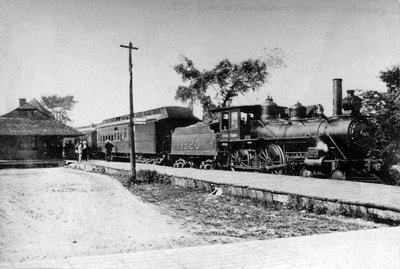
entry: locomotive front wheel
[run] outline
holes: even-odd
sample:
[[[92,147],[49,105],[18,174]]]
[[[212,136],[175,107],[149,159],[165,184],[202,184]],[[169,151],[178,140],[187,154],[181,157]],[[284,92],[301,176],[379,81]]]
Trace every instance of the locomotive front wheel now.
[[[334,171],[333,171],[332,175],[332,179],[337,180],[346,180],[346,176],[344,171],[340,170],[336,170]]]
[[[301,176],[304,177],[312,177],[312,172],[309,170],[305,168],[303,168],[300,173]]]

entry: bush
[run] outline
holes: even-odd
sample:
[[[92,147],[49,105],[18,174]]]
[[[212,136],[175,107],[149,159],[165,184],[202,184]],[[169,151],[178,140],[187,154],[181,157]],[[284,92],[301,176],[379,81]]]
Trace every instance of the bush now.
[[[393,185],[395,185],[400,186],[400,171],[396,169],[390,169],[389,171],[389,175]]]
[[[156,171],[152,170],[140,170],[136,172],[136,179],[129,178],[127,184],[123,185],[128,186],[136,184],[171,184],[171,176],[166,175],[164,174],[160,174]]]

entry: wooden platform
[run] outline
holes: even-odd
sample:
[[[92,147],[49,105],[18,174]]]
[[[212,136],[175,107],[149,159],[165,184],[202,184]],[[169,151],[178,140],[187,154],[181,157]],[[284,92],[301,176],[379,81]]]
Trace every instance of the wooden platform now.
[[[400,225],[400,186],[391,186],[387,185],[335,180],[299,177],[246,172],[236,172],[217,170],[204,170],[189,168],[177,168],[147,164],[137,164],[137,170],[154,170],[161,174],[169,175],[174,184],[190,188],[198,188],[210,192],[216,188],[221,188],[224,194],[246,197],[267,202],[287,204],[301,210],[313,211],[319,213],[338,214],[359,217],[365,217],[375,220],[392,222]],[[118,176],[130,176],[130,163],[95,161],[69,164],[69,167],[82,170],[97,172]]]

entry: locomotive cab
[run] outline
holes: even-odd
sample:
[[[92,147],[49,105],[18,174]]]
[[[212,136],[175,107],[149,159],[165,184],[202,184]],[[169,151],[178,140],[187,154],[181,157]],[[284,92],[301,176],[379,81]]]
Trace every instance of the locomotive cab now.
[[[258,104],[254,106],[241,106],[218,108],[212,111],[219,113],[220,135],[220,141],[225,142],[238,140],[249,139],[251,138],[251,123],[256,120],[260,119],[261,112],[261,108]]]

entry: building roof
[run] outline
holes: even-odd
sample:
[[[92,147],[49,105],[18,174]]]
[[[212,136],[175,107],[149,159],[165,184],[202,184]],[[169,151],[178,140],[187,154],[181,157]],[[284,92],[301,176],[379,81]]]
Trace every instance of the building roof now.
[[[43,105],[34,98],[28,103],[33,106],[38,110],[43,113],[49,116],[50,117],[52,117],[52,115],[50,111],[46,109]]]
[[[20,99],[20,106],[12,111],[0,117],[0,136],[61,136],[65,137],[76,136],[81,136],[82,133],[54,119],[49,111],[42,106],[35,98],[26,104],[25,99]]]
[[[23,100],[22,104],[20,100],[20,106],[17,108],[8,113],[1,116],[1,117],[12,118],[29,118],[35,120],[40,120],[49,119],[53,118],[51,112],[50,112],[45,108],[34,98],[28,103],[25,102],[25,99],[20,99]]]
[[[30,104],[28,103],[27,103],[23,104],[24,105],[18,107],[17,109],[20,110],[34,110],[38,109],[36,108]]]
[[[38,120],[34,120],[26,118],[12,118],[0,117],[0,136],[62,136],[66,137],[75,136],[80,136],[83,134],[73,128],[66,125],[58,121],[52,119]]]

